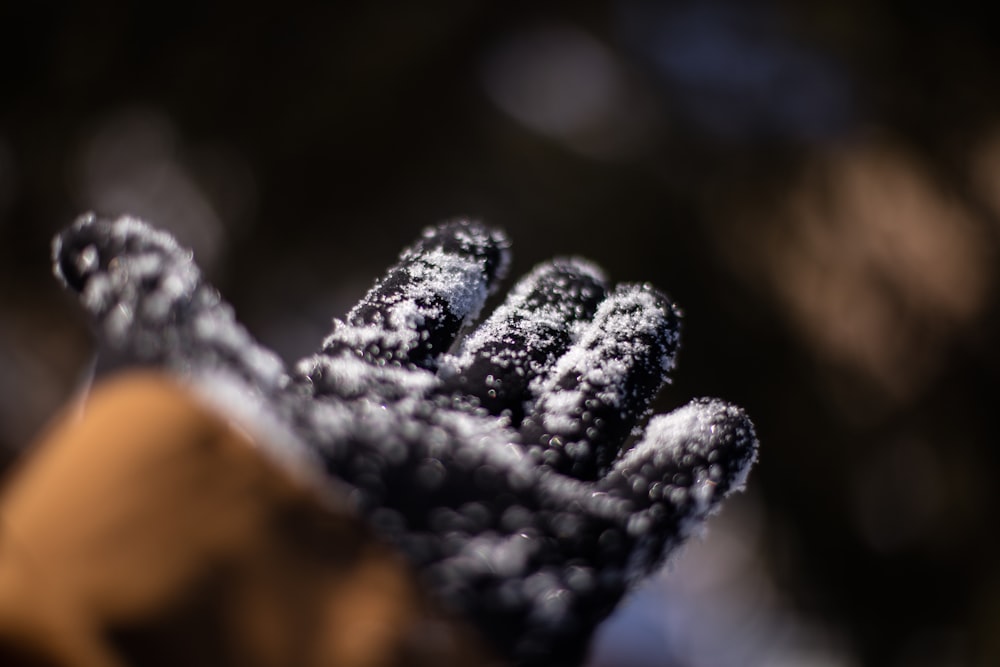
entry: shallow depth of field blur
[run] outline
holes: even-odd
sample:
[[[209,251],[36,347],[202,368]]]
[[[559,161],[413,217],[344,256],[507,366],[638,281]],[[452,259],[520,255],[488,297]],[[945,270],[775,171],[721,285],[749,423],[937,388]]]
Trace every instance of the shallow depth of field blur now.
[[[601,628],[591,666],[943,666],[1000,664],[1000,455],[991,390],[997,385],[1000,269],[1000,44],[993,23],[971,3],[729,0],[698,2],[615,0],[553,4],[457,0],[450,2],[321,6],[100,2],[69,12],[45,3],[4,3],[0,9],[0,453],[8,466],[87,373],[93,345],[80,312],[51,276],[48,239],[81,212],[132,213],[172,231],[188,246],[255,335],[291,360],[317,346],[333,315],[344,313],[425,224],[464,214],[506,229],[514,241],[514,275],[553,255],[581,255],[601,263],[615,281],[649,281],[668,291],[685,309],[684,340],[674,381],[657,402],[660,412],[704,394],[743,404],[757,425],[762,453],[747,490],[713,519],[706,537],[685,549],[665,576],[650,581]]]

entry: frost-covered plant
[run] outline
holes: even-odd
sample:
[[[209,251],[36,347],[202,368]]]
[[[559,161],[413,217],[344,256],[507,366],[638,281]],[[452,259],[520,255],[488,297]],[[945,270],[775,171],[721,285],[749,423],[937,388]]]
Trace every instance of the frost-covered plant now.
[[[699,399],[650,421],[632,447],[623,451],[624,442],[648,414],[650,403],[667,378],[679,344],[679,311],[666,296],[646,284],[608,287],[601,270],[584,260],[545,262],[518,282],[495,313],[462,338],[508,266],[508,241],[502,233],[462,220],[427,229],[344,320],[338,319],[318,352],[288,369],[277,356],[256,343],[173,238],[134,219],[100,220],[88,214],[59,236],[53,244],[57,275],[76,293],[95,322],[104,354],[128,363],[157,365],[174,372],[261,437],[286,464],[333,489],[410,561],[428,590],[449,610],[469,620],[499,656],[521,665],[572,665],[581,662],[591,633],[631,586],[652,572],[733,491],[741,488],[757,453],[753,425],[739,408],[714,399]]]

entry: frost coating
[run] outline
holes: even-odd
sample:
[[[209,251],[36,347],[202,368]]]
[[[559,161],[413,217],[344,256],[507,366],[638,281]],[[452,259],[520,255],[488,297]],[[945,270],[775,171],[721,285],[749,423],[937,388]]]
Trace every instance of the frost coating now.
[[[301,361],[289,376],[274,355],[255,343],[176,241],[136,220],[102,221],[87,215],[53,244],[57,273],[93,317],[104,351],[131,363],[158,364],[185,378],[203,396],[264,440],[282,462],[310,481],[319,477],[410,561],[438,602],[471,622],[501,657],[520,665],[574,665],[582,660],[587,637],[631,585],[645,577],[733,491],[742,485],[757,452],[753,427],[741,410],[720,401],[700,399],[653,421],[632,450],[619,454],[626,437],[637,427],[672,366],[679,339],[679,312],[666,296],[646,286],[621,286],[607,296],[602,272],[583,260],[558,260],[541,265],[520,281],[502,305],[447,355],[460,329],[470,323],[508,262],[506,237],[481,225],[459,221],[428,229],[343,320],[338,320],[319,352]]]
[[[531,349],[552,347],[552,339],[568,331],[576,321],[582,321],[592,315],[597,303],[603,298],[605,278],[599,268],[584,259],[555,260],[537,267],[518,282],[504,303],[471,335],[463,339],[459,352],[451,361],[456,373],[470,366],[484,351],[489,350],[492,362],[499,366],[511,365],[517,360],[506,356],[522,351],[499,346],[516,338],[519,343]],[[528,360],[532,370],[537,374],[546,367],[536,360]],[[555,358],[549,357],[545,361],[554,362]]]
[[[662,531],[665,521],[678,542],[695,532],[726,495],[743,489],[749,471],[756,459],[756,435],[752,424],[741,409],[716,399],[697,399],[670,413],[652,418],[642,440],[620,458],[599,484],[606,490],[646,489],[645,497],[636,494],[629,530],[639,541],[631,557],[633,570],[629,576],[641,576],[642,570],[663,561],[673,545],[650,537]]]
[[[462,341],[456,354],[444,357],[439,372],[449,390],[475,396],[494,416],[508,411],[515,427],[521,422],[529,395],[528,384],[552,367],[575,340],[581,327],[591,318],[605,294],[605,279],[601,270],[584,259],[553,260],[539,266],[519,281],[503,304],[481,325]]]
[[[53,241],[54,272],[66,286],[80,293],[81,303],[93,320],[103,344],[114,354],[123,356],[130,363],[165,364],[192,373],[215,367],[224,367],[239,374],[247,382],[273,391],[284,381],[284,365],[276,354],[256,344],[215,289],[204,282],[190,251],[179,246],[169,234],[151,228],[139,220],[125,216],[114,221],[98,220],[92,213],[83,216]]]
[[[438,355],[446,351],[460,328],[477,316],[493,284],[505,274],[509,261],[508,242],[503,234],[472,222],[459,220],[426,230],[420,240],[401,254],[399,264],[392,268],[348,315],[346,322],[335,321],[333,332],[324,343],[323,353],[334,355],[343,350],[363,351],[376,358],[410,363],[432,368]]]
[[[539,397],[525,426],[529,443],[542,461],[574,476],[592,478],[607,466],[617,453],[617,446],[603,446],[623,442],[638,418],[647,410],[649,403],[668,378],[679,343],[679,312],[666,296],[648,286],[626,285],[618,288],[603,302],[575,345],[559,359],[550,372],[536,380],[532,392]]]

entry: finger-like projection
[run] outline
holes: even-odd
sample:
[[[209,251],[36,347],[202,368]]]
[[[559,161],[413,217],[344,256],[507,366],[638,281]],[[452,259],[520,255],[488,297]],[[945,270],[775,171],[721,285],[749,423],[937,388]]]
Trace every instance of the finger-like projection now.
[[[679,342],[680,312],[666,295],[644,284],[609,287],[601,270],[582,259],[564,259],[542,264],[515,284],[505,301],[476,328],[471,323],[508,268],[508,241],[502,233],[469,221],[454,221],[427,230],[345,318],[337,321],[317,352],[287,370],[276,356],[255,342],[175,240],[134,219],[102,220],[86,215],[55,240],[55,270],[92,316],[103,350],[135,363],[159,365],[185,378],[203,393],[222,393],[219,401],[252,429],[264,422],[282,427],[263,430],[283,448],[311,458],[312,473],[320,472],[381,535],[409,559],[431,593],[449,610],[469,620],[500,657],[519,665],[577,665],[583,660],[589,635],[632,585],[657,569],[674,548],[743,483],[756,456],[757,440],[751,423],[741,409],[716,399],[699,399],[652,420],[630,448],[622,450],[671,372]],[[253,412],[241,404],[253,396]]]

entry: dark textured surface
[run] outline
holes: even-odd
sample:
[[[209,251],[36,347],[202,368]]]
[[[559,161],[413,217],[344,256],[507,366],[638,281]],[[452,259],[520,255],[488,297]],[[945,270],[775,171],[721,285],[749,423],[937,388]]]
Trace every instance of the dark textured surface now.
[[[474,223],[451,223],[429,230],[333,331],[319,353],[300,362],[294,375],[250,337],[192,263],[191,255],[166,235],[130,218],[108,221],[86,216],[57,238],[54,248],[57,273],[80,295],[104,345],[121,359],[167,367],[211,395],[215,386],[239,386],[266,407],[268,420],[284,423],[295,437],[279,446],[319,453],[326,471],[347,494],[352,506],[407,556],[437,599],[472,623],[500,655],[522,665],[576,665],[583,659],[590,634],[630,587],[654,571],[732,490],[741,488],[757,451],[753,427],[741,409],[704,398],[655,419],[633,448],[617,454],[671,370],[679,338],[676,306],[647,286],[622,286],[603,299],[597,270],[581,262],[546,264],[521,281],[506,304],[485,322],[470,363],[463,362],[462,346],[448,359],[445,384],[433,372],[461,325],[477,313],[506,261],[505,237]],[[504,370],[496,375],[528,378],[504,400],[530,415],[520,431],[508,411],[479,405],[497,379],[478,371],[485,362]]]

